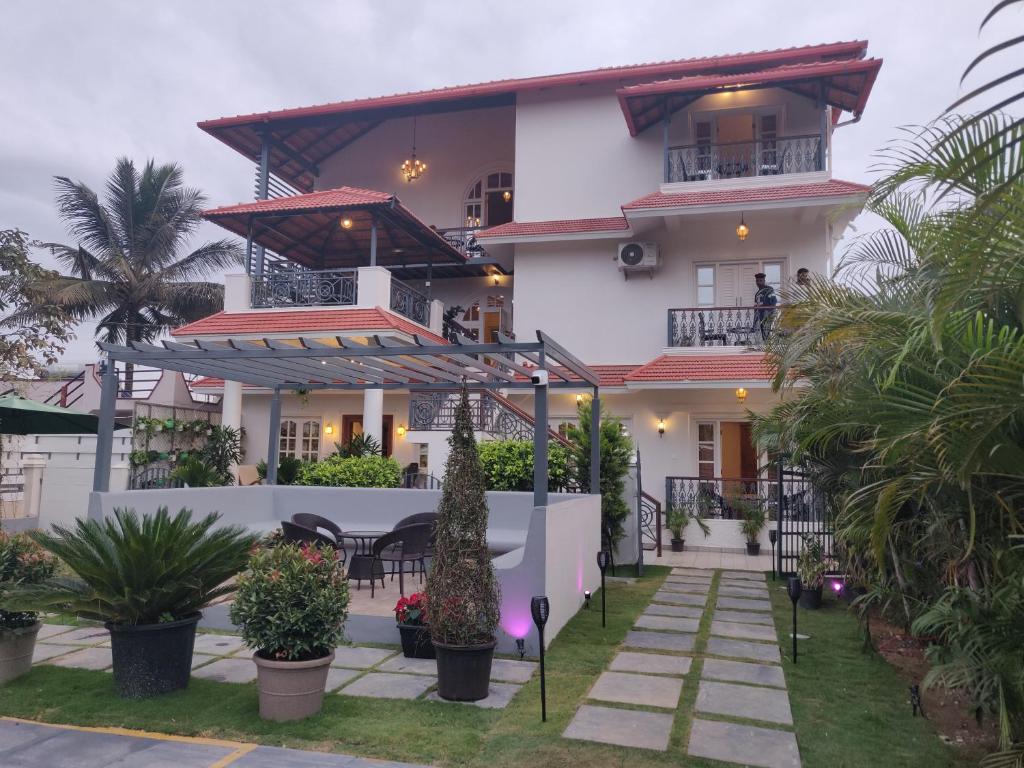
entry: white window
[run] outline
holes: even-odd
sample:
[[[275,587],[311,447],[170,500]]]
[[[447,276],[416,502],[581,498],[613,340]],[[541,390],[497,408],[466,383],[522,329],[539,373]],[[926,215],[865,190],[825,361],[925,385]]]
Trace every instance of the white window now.
[[[699,422],[697,426],[698,434],[697,448],[698,452],[698,477],[702,479],[711,479],[716,477],[716,449],[717,443],[716,434],[717,422]]]
[[[696,266],[697,307],[719,307],[748,306],[753,304],[753,298],[757,290],[754,275],[759,272],[765,272],[767,284],[773,287],[778,295],[784,276],[784,261],[725,262],[712,265],[700,265]]]
[[[703,307],[711,307],[715,306],[715,270],[714,266],[697,266],[697,298],[698,306]]]
[[[509,171],[494,171],[476,180],[468,189],[463,205],[463,226],[471,228],[485,226],[493,226],[511,221],[513,214],[513,174]]]
[[[279,453],[281,457],[287,456],[300,459],[304,461],[317,461],[320,457],[321,427],[320,420],[283,419],[281,425],[279,447]]]

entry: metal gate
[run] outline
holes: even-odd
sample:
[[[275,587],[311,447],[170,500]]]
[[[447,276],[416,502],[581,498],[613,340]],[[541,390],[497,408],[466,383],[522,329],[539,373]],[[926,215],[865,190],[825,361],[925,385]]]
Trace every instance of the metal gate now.
[[[778,469],[779,482],[775,501],[777,541],[776,547],[777,567],[780,574],[795,574],[805,535],[813,536],[821,542],[826,559],[833,555],[833,535],[829,500],[824,492],[814,483],[813,478],[804,468],[790,467],[780,463]]]

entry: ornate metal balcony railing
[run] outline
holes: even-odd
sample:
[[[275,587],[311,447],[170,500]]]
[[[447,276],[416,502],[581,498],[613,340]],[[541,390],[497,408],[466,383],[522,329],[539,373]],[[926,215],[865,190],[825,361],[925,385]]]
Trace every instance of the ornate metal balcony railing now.
[[[674,308],[668,309],[667,347],[737,346],[762,348],[771,334],[781,308],[780,306],[738,306],[734,307]]]
[[[532,416],[502,396],[490,391],[470,392],[470,404],[474,429],[499,439],[508,440],[532,440],[535,420]],[[436,391],[432,392],[412,392],[410,399],[409,430],[448,431],[454,428],[456,411],[459,401],[459,393],[455,391]],[[554,430],[549,430],[549,438],[568,446],[567,439]]]
[[[425,326],[429,324],[429,301],[426,295],[401,282],[392,276],[390,292],[390,309],[412,320]]]
[[[783,520],[789,523],[823,523],[827,517],[825,495],[805,473],[788,469],[783,472],[783,481],[780,495],[777,470],[773,470],[771,477],[749,478],[725,478],[719,477],[703,478],[691,476],[670,476],[665,478],[666,509],[680,509],[693,512],[705,519],[742,520],[744,511],[748,507],[758,508],[765,512],[766,520],[776,520],[781,500]]]
[[[341,269],[317,271],[298,269],[275,268],[261,275],[252,275],[251,280],[251,307],[256,308],[266,308],[312,306],[342,306],[355,305],[357,300],[357,271],[353,269]]]
[[[803,173],[824,170],[821,135],[813,134],[759,141],[713,144],[699,144],[668,147],[665,165],[666,183]]]
[[[486,255],[484,248],[477,240],[476,235],[484,227],[475,226],[471,227],[463,227],[439,229],[438,232],[457,250],[468,257],[478,257]]]

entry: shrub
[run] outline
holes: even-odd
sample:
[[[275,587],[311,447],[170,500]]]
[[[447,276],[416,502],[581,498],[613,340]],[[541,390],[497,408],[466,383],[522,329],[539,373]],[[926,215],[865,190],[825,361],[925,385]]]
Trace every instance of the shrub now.
[[[327,546],[287,544],[258,551],[251,558],[249,571],[238,579],[237,592],[230,611],[231,621],[240,626],[243,640],[265,659],[299,661],[325,657],[342,641],[349,597],[347,580],[334,550]]]
[[[377,487],[392,488],[399,487],[401,480],[401,469],[396,459],[377,456],[351,457],[332,456],[317,462],[304,464],[299,471],[295,484],[308,486]]]
[[[344,458],[355,457],[378,456],[382,455],[382,450],[380,442],[374,437],[367,433],[361,433],[353,436],[347,444],[335,442],[336,455]]]
[[[400,597],[395,607],[396,622],[400,624],[422,626],[428,624],[428,599],[426,594],[417,592],[407,597]]]
[[[204,462],[225,478],[229,477],[231,465],[241,462],[243,455],[241,444],[241,430],[225,425],[209,425],[201,420],[193,423],[193,430],[209,429],[209,435],[199,453]]]
[[[454,645],[479,645],[493,641],[499,618],[499,591],[486,542],[488,514],[485,478],[474,438],[468,391],[463,388],[449,444],[451,448],[446,465],[442,495],[438,509],[439,516],[436,525],[436,551],[428,578],[427,589],[431,611],[430,626],[432,639],[436,642]]]
[[[40,583],[53,575],[56,564],[52,557],[25,533],[10,534],[0,531],[0,589]],[[32,611],[7,611],[0,607],[0,632],[30,626],[36,622],[37,614]]]
[[[300,470],[303,466],[305,462],[295,457],[289,456],[282,456],[279,461],[276,482],[279,485],[291,485],[295,484]],[[262,480],[266,480],[267,470],[267,464],[265,460],[260,460],[257,465],[257,471],[258,477]]]
[[[228,581],[243,569],[259,536],[234,525],[211,530],[220,517],[215,512],[194,523],[191,511],[183,508],[173,518],[163,506],[153,515],[138,516],[133,510],[115,509],[113,517],[101,521],[78,519],[71,530],[55,524],[52,534],[33,532],[29,534],[35,541],[60,558],[77,578],[55,578],[34,586],[21,587],[16,593],[18,602],[32,607],[61,609],[89,619],[124,625],[150,624],[188,618],[213,601],[234,591]]]
[[[741,531],[748,542],[756,543],[761,532],[766,524],[766,515],[764,510],[760,506],[736,500],[733,503],[734,508],[738,508],[742,515],[740,526]]]
[[[478,451],[485,475],[488,490],[515,491],[533,491],[533,481],[534,459],[532,441],[502,440],[481,442],[478,446]],[[569,452],[561,443],[549,442],[548,451],[549,491],[555,491],[568,487],[570,478],[569,463]]]
[[[221,473],[215,468],[196,456],[186,456],[170,475],[171,479],[179,481],[191,488],[224,486],[230,482],[230,476]]]
[[[803,534],[803,548],[798,559],[797,572],[801,582],[805,588],[812,589],[820,588],[824,582],[824,575],[828,567],[824,558],[822,544],[818,538],[810,534]]]

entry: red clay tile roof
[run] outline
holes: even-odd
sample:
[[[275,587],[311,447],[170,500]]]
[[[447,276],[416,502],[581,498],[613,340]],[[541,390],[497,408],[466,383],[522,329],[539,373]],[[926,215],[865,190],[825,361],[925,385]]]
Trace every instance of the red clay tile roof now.
[[[748,353],[731,355],[663,355],[648,363],[635,369],[624,378],[626,382],[677,382],[700,381],[757,380],[770,380],[774,375],[763,354]]]
[[[627,230],[629,226],[625,217],[614,217],[528,222],[510,222],[496,226],[478,233],[476,238],[481,239],[499,237],[511,237],[534,236],[557,234],[572,234],[594,232],[613,232]]]
[[[622,387],[625,385],[626,377],[639,367],[635,365],[610,365],[592,365],[588,366],[592,371],[598,375],[599,383],[599,387]]]
[[[216,208],[202,212],[205,218],[214,218],[229,215],[282,212],[315,211],[325,209],[337,209],[350,206],[385,205],[398,200],[393,194],[355,187],[342,186],[337,188],[293,196],[267,199]]]
[[[678,193],[655,192],[623,205],[624,211],[683,207],[738,204],[819,198],[849,197],[862,196],[871,188],[861,184],[835,179],[824,182],[775,186],[751,187],[707,190]]]
[[[410,334],[418,334],[434,342],[447,344],[443,338],[400,316],[380,307],[372,308],[347,308],[314,310],[226,313],[222,311],[171,331],[171,335],[176,336],[263,334],[267,335],[282,333],[310,334],[320,332],[397,330]]]

